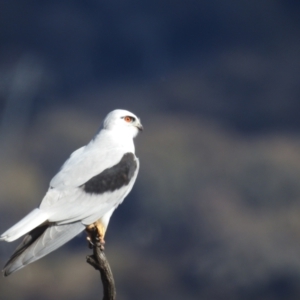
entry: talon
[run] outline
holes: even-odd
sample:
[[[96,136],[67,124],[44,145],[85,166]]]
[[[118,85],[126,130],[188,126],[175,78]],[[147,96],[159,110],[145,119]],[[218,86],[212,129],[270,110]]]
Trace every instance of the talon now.
[[[101,250],[104,251],[105,247],[104,248],[105,242],[104,238],[100,238],[100,242],[99,240],[100,244],[101,245],[99,245]]]
[[[92,240],[90,236],[86,236],[88,237],[86,238],[88,242],[88,245],[89,249],[92,249],[94,245],[94,242],[93,244]]]

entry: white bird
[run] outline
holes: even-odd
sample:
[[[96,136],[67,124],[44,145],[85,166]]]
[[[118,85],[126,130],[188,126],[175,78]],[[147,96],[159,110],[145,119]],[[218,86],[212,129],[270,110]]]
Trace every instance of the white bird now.
[[[67,242],[85,229],[97,228],[101,241],[104,242],[104,236],[111,216],[114,211],[123,201],[134,185],[139,169],[139,161],[135,154],[133,139],[143,128],[138,117],[126,110],[114,110],[107,115],[99,131],[87,145],[75,151],[71,155],[51,181],[49,188],[39,207],[35,209],[0,236],[0,240],[11,242],[26,234],[24,240],[17,248],[3,269],[5,277],[53,251]]]

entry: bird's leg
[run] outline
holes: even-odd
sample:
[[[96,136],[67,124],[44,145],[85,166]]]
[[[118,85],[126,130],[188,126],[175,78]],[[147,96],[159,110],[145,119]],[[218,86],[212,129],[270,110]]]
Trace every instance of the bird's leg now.
[[[96,230],[97,232],[97,239],[96,237],[97,242],[99,241],[100,246],[101,250],[104,250],[104,246],[105,242],[104,238],[106,230],[106,228],[102,222],[98,220],[92,224],[88,225],[86,228],[86,230],[88,234],[87,240],[93,245],[92,240],[92,235]]]

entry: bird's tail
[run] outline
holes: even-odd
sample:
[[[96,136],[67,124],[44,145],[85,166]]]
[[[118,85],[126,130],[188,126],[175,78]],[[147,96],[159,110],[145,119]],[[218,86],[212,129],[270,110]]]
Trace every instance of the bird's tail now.
[[[0,236],[0,240],[3,240],[9,242],[13,241],[17,239],[43,223],[47,220],[48,216],[47,214],[38,208],[36,208],[28,214],[22,219],[20,221],[10,228]]]
[[[5,277],[16,271],[22,268],[28,264],[37,260],[48,254],[64,244],[70,240],[86,228],[81,222],[74,222],[74,223],[58,225],[56,224],[46,224],[38,227],[34,229],[25,236],[23,241],[17,248],[9,260],[6,264],[3,270]]]

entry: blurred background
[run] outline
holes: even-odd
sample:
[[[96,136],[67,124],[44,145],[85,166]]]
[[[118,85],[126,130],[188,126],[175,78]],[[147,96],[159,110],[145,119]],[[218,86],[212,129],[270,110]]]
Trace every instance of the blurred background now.
[[[251,300],[300,299],[300,92],[300,2],[292,0],[254,1],[194,1],[167,1],[75,0],[29,1],[11,0],[0,2],[0,229],[2,233],[41,202],[50,181],[69,154],[89,141],[108,112],[116,108],[128,109],[141,117],[145,130],[136,140],[136,151],[141,163],[141,170],[134,189],[112,217],[106,238],[106,253],[114,273],[119,299]],[[84,261],[91,252],[83,234],[55,252],[7,278],[0,278],[0,299],[17,299],[101,299],[102,290],[98,273]],[[18,243],[0,243],[0,266],[4,264]]]

